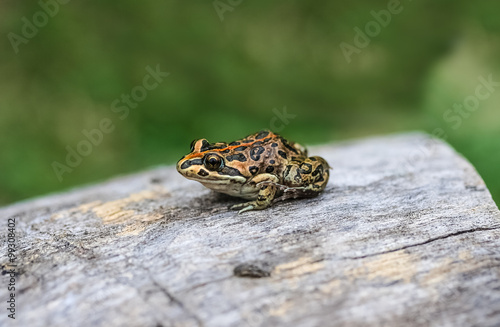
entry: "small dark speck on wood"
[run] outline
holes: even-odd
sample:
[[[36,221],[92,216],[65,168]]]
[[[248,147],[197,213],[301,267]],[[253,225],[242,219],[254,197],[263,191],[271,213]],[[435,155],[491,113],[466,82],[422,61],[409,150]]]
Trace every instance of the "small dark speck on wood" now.
[[[269,267],[265,267],[265,265],[260,264],[256,264],[245,263],[241,264],[240,264],[234,268],[233,272],[235,276],[240,277],[260,278],[265,277],[269,277],[271,274]]]

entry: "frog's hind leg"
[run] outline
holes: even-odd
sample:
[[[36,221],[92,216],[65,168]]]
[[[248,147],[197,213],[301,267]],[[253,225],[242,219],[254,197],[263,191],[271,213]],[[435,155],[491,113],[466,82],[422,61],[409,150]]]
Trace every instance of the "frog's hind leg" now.
[[[314,197],[324,190],[329,180],[329,171],[330,167],[326,161],[323,158],[316,156],[305,159],[300,165],[294,166],[290,166],[285,172],[285,181],[287,185],[282,188],[283,194],[279,200],[283,200],[291,198],[310,197]]]
[[[318,156],[314,156],[306,159],[304,163],[312,165],[311,172],[307,174],[303,172],[303,178],[307,185],[306,189],[318,193],[324,190],[328,182],[329,178],[329,171],[331,168],[324,158]]]

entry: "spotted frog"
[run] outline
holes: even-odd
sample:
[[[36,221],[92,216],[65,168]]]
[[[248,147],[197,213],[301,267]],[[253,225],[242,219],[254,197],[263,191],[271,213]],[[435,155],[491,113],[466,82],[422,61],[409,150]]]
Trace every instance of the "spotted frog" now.
[[[311,197],[318,195],[326,187],[329,177],[329,165],[323,158],[316,156],[308,157],[306,148],[297,143],[288,141],[277,134],[270,131],[265,130],[248,136],[241,140],[229,143],[222,142],[210,143],[205,139],[194,140],[191,144],[191,152],[179,160],[177,164],[177,171],[188,179],[194,180],[215,191],[252,201],[232,206],[231,209],[240,209],[239,213],[251,210],[256,210],[268,208],[276,201],[290,198]]]

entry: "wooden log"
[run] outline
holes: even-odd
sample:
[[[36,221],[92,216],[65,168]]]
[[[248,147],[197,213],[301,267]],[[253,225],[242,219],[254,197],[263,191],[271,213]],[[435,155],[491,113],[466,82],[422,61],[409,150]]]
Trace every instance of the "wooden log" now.
[[[309,153],[323,156],[334,168],[326,191],[316,198],[281,202],[266,210],[249,212],[239,215],[227,207],[243,200],[216,194],[195,182],[186,180],[171,167],[163,167],[94,185],[19,203],[0,209],[6,232],[8,218],[15,218],[16,261],[12,263],[7,255],[8,238],[2,233],[1,263],[3,271],[0,293],[5,308],[8,298],[9,270],[16,264],[16,320],[10,319],[6,309],[0,316],[0,326],[369,326],[500,326],[500,214],[484,183],[471,165],[446,144],[418,132],[344,142],[311,148]]]

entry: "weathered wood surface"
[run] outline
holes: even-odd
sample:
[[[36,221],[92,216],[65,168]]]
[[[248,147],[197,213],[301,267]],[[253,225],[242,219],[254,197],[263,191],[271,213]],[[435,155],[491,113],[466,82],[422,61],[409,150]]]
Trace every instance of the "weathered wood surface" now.
[[[172,167],[162,167],[146,172],[114,179],[108,182],[9,206],[0,210],[1,218],[17,217],[20,273],[18,280],[16,321],[9,320],[5,309],[0,316],[0,325],[5,326],[353,326],[500,326],[500,214],[483,182],[471,165],[447,145],[416,133],[353,141],[312,148],[309,152],[323,156],[334,166],[328,188],[317,198],[279,203],[268,210],[250,212],[240,215],[226,208],[240,200],[215,194],[197,183],[183,179]],[[2,276],[1,299],[7,299],[6,276]],[[6,238],[2,235],[2,263],[6,262]],[[251,279],[245,275],[264,276]]]

